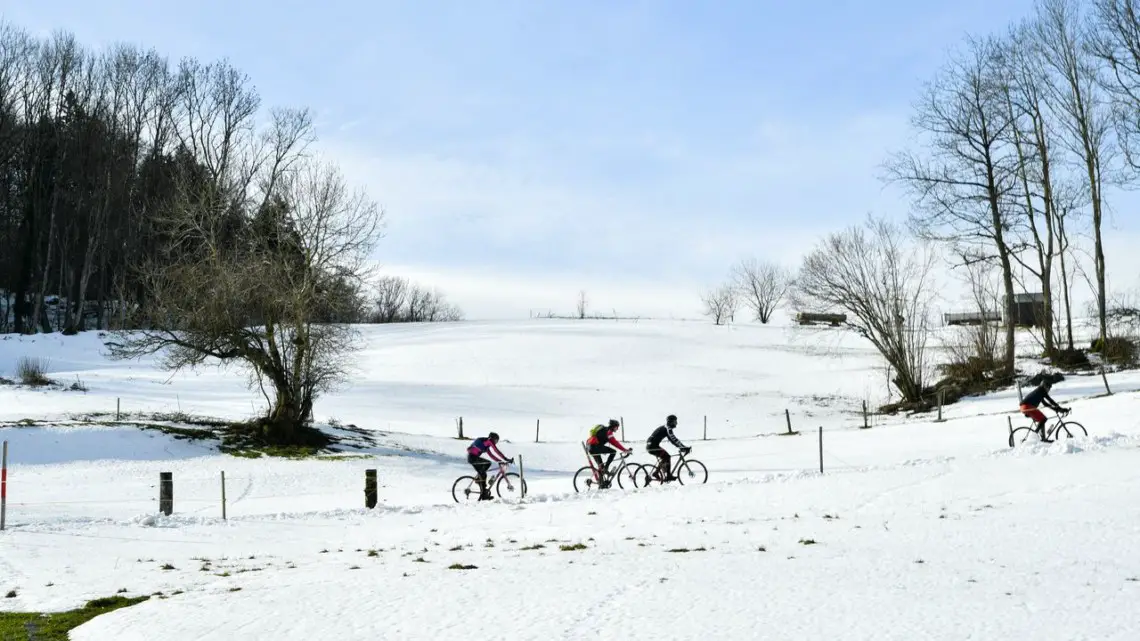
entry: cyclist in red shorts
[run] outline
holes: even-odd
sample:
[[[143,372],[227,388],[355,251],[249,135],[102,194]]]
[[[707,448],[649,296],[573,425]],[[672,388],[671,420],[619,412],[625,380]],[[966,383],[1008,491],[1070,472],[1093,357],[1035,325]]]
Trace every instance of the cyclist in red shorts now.
[[[1045,435],[1044,426],[1047,418],[1037,407],[1043,403],[1047,407],[1059,413],[1068,413],[1070,409],[1059,405],[1048,393],[1053,386],[1054,380],[1050,375],[1044,375],[1041,383],[1022,399],[1020,406],[1021,412],[1035,422],[1039,433],[1043,440]]]

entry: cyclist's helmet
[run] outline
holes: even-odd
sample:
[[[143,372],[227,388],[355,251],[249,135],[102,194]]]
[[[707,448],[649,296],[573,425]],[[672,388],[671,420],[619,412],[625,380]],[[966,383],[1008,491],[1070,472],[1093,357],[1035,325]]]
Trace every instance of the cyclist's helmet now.
[[[500,439],[499,435],[495,432],[490,432],[488,436],[488,438],[492,441],[497,443]]]
[[[615,419],[610,419],[608,423],[608,427],[611,428],[615,429],[619,427],[620,427],[620,422]]]
[[[666,420],[667,425],[670,427],[675,427],[677,424],[677,417],[674,415],[669,415]]]

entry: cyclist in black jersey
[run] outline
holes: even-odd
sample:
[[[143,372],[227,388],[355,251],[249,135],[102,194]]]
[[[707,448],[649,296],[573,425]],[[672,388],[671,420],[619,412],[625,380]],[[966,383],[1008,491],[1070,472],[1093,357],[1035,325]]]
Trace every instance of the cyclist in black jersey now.
[[[671,474],[670,454],[661,447],[661,443],[666,438],[682,452],[686,453],[692,449],[687,447],[675,436],[674,431],[677,425],[677,417],[669,414],[665,424],[655,429],[647,440],[647,451],[658,458],[657,476],[667,482],[677,479]]]

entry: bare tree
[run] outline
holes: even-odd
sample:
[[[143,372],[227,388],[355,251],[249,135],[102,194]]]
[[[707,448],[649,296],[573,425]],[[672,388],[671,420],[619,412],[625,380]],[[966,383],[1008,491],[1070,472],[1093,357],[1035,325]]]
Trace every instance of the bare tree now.
[[[395,276],[385,276],[376,283],[374,296],[377,309],[374,322],[383,323],[393,323],[400,319],[406,303],[409,287],[409,282],[407,278]]]
[[[579,319],[583,319],[586,317],[587,307],[587,296],[585,290],[581,290],[579,293],[576,305],[576,309]]]
[[[1009,130],[1011,143],[1017,158],[1017,176],[1020,192],[1010,205],[1020,211],[1026,238],[1022,245],[1032,255],[1026,260],[1023,250],[1010,252],[1015,261],[1035,276],[1044,298],[1045,318],[1040,319],[1044,328],[1044,348],[1047,355],[1052,356],[1055,348],[1054,326],[1053,269],[1058,250],[1056,229],[1060,202],[1066,193],[1054,154],[1057,141],[1048,112],[1047,99],[1052,92],[1051,77],[1044,70],[1033,23],[1018,26],[1012,31],[1004,55],[1007,82],[1003,86],[1012,125]]]
[[[1108,169],[1117,155],[1110,136],[1113,125],[1111,105],[1103,89],[1104,81],[1096,59],[1090,52],[1096,49],[1098,37],[1085,26],[1079,7],[1074,0],[1038,0],[1036,25],[1038,40],[1045,51],[1043,58],[1061,79],[1054,86],[1062,124],[1067,134],[1063,139],[1071,153],[1078,159],[1084,170],[1091,208],[1094,243],[1094,266],[1100,339],[1107,337],[1106,320],[1105,258],[1101,232],[1104,208],[1103,193]]]
[[[733,269],[732,274],[733,282],[745,304],[753,311],[754,317],[763,324],[768,324],[773,313],[782,302],[790,286],[791,277],[787,270],[774,262],[761,262],[753,258],[740,261]]]
[[[831,234],[806,256],[796,281],[797,299],[815,302],[818,306],[843,309],[849,314],[848,326],[872,343],[896,373],[893,382],[905,402],[923,403],[928,366],[927,345],[930,334],[930,316],[935,287],[931,281],[936,255],[923,241],[908,247],[904,229],[884,220],[869,218],[862,227],[852,226],[841,232]]]
[[[703,294],[701,299],[704,306],[704,314],[713,319],[716,325],[721,325],[732,320],[739,304],[738,293],[731,283],[726,283],[710,289]]]
[[[319,434],[303,428],[311,419],[314,399],[344,378],[356,331],[348,324],[318,324],[313,318],[338,305],[336,280],[366,278],[367,258],[376,240],[382,213],[363,193],[352,193],[335,168],[311,161],[277,177],[277,189],[269,207],[258,212],[262,230],[235,243],[227,234],[226,219],[208,208],[216,201],[196,193],[196,189],[214,190],[212,179],[203,185],[183,184],[184,196],[164,218],[164,229],[169,239],[167,260],[149,262],[144,272],[148,295],[143,311],[149,326],[144,331],[120,333],[108,345],[114,358],[131,358],[163,352],[166,366],[176,371],[212,360],[243,365],[270,405],[260,429],[267,440],[280,443],[324,444]]]
[[[1009,202],[1018,194],[1017,157],[1007,144],[1013,124],[1005,95],[1005,71],[1000,43],[994,38],[970,39],[965,54],[953,57],[938,78],[925,89],[913,121],[915,128],[929,136],[929,149],[897,155],[887,166],[889,180],[904,184],[913,196],[916,208],[910,223],[922,238],[950,243],[955,249],[954,254],[972,260],[993,260],[1000,266],[1006,301],[1012,304],[1014,289],[1011,229],[1017,222]],[[1011,372],[1015,362],[1015,336],[1013,323],[1007,323],[1003,364]]]

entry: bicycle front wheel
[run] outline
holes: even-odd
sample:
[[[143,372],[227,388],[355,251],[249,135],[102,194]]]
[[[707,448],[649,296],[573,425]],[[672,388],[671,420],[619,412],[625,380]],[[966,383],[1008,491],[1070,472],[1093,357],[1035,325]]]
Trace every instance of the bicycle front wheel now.
[[[496,484],[496,494],[501,498],[521,498],[526,491],[525,482],[518,473],[510,472],[502,476]]]
[[[622,465],[616,472],[616,478],[619,488],[624,489],[633,489],[638,487],[637,480],[637,472],[640,468],[639,464]]]
[[[1079,423],[1074,421],[1064,421],[1059,423],[1053,435],[1053,440],[1058,440],[1062,438],[1071,438],[1075,436],[1088,436],[1087,430]]]
[[[686,459],[679,467],[677,473],[677,479],[682,485],[689,484],[702,484],[706,482],[708,477],[708,472],[706,466],[698,460],[692,459]]]
[[[452,490],[453,499],[458,502],[478,500],[480,494],[480,490],[477,478],[473,476],[461,476],[454,482]]]
[[[648,464],[640,464],[634,472],[635,487],[641,487],[639,488],[649,487],[651,483],[656,482],[660,483],[659,479],[655,478],[656,465]]]

